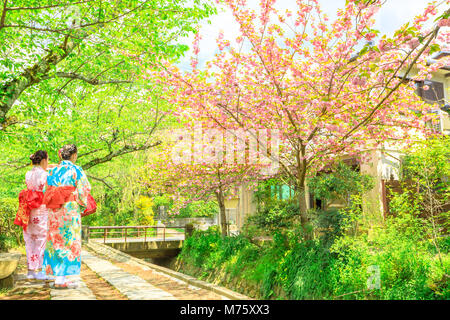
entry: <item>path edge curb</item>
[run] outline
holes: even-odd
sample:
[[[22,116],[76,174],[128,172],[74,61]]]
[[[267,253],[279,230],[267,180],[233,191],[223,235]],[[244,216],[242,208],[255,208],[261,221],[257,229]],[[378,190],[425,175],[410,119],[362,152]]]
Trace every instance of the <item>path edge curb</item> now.
[[[88,248],[92,250],[98,254],[102,254],[99,252],[97,252],[96,248],[100,248],[108,251],[112,255],[107,257],[114,259],[114,255],[123,257],[133,261],[139,264],[150,268],[156,271],[163,273],[197,287],[214,292],[215,293],[226,297],[232,300],[254,300],[254,299],[226,288],[213,284],[207,282],[188,275],[183,274],[179,272],[139,259],[132,256],[123,252],[103,244],[83,241],[83,245]]]

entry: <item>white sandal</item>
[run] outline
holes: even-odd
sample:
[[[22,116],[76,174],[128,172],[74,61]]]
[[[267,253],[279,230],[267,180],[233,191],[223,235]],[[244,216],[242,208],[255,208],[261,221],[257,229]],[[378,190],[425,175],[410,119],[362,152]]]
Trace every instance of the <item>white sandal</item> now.
[[[36,276],[33,274],[27,274],[26,279],[29,281],[34,281],[36,280]]]
[[[35,280],[48,282],[50,281],[54,281],[54,280],[51,276],[45,275],[47,274],[38,273],[37,275],[36,273]]]

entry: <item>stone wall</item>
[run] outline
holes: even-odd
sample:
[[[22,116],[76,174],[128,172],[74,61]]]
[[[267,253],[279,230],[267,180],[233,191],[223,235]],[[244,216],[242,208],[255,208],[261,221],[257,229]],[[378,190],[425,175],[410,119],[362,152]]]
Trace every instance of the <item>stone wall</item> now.
[[[218,225],[218,217],[216,216],[212,218],[201,217],[187,218],[177,218],[161,220],[162,223],[169,227],[180,226],[184,226],[187,224],[191,223],[194,225],[195,229],[203,230],[203,231],[208,229],[209,227],[214,225]]]
[[[214,272],[204,270],[195,266],[190,265],[181,259],[174,258],[167,266],[169,269],[189,275],[216,285],[222,286],[239,293],[258,300],[265,299],[262,295],[262,289],[261,291],[262,282],[244,278],[238,275],[234,276],[229,272],[227,272],[225,265],[219,269],[215,269]],[[284,290],[278,286],[273,287],[274,294],[269,298],[272,300],[278,299],[285,300],[289,299]]]

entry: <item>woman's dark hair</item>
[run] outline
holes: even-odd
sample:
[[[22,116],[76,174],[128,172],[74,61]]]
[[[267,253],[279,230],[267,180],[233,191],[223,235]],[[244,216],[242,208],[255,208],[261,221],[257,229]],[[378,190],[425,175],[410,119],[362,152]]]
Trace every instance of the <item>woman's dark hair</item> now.
[[[47,159],[48,159],[48,155],[46,151],[40,150],[39,150],[30,156],[30,160],[31,160],[33,165],[37,165],[41,163],[42,160]]]
[[[69,145],[64,145],[60,150],[61,156],[63,160],[69,160],[72,155],[77,153],[78,150],[77,149],[76,145],[72,144],[67,144]]]

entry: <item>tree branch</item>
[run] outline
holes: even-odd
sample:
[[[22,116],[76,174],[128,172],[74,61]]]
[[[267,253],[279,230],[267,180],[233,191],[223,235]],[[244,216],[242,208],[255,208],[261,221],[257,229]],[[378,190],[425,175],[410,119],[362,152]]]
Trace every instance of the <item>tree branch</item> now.
[[[56,71],[55,76],[61,78],[65,78],[79,80],[83,81],[92,85],[116,84],[125,83],[133,83],[133,81],[127,80],[103,80],[105,81],[100,80],[96,77],[92,78],[89,78],[83,75],[75,73],[69,72],[68,73],[64,72],[57,72]],[[47,79],[51,79],[52,77],[47,76],[41,79]]]
[[[61,44],[58,48],[62,50],[52,50],[38,62],[32,66],[24,70],[19,76],[0,87],[0,130],[4,128],[1,124],[7,122],[6,115],[10,109],[18,98],[26,89],[42,80],[42,75],[46,75],[52,69],[50,68],[66,58],[79,44],[80,42],[66,39],[65,44]]]
[[[86,1],[82,1],[71,3],[57,4],[44,6],[30,7],[8,7],[7,10],[9,11],[32,10],[40,10],[53,8],[60,7],[73,6],[73,5],[89,3],[96,0],[84,0]]]
[[[110,189],[114,189],[115,188],[110,185],[110,184],[106,182],[104,178],[103,179],[101,178],[96,177],[91,175],[87,175],[87,177],[89,177],[91,179],[101,182]]]
[[[432,41],[437,35],[440,28],[441,27],[437,26],[432,33],[432,36],[428,39],[427,43],[423,46],[414,59],[410,64],[402,78],[386,95],[372,110],[363,120],[356,125],[348,132],[343,136],[341,140],[345,140],[348,137],[356,130],[360,127],[367,123],[375,113],[384,103],[400,86],[407,78],[411,70],[416,63],[419,58]]]
[[[7,1],[9,0],[4,0],[4,3],[1,17],[0,18],[0,30],[4,25],[5,20],[6,16],[6,13],[8,9],[7,8]]]
[[[139,146],[131,146],[127,145],[118,150],[110,152],[110,153],[103,157],[97,158],[90,161],[82,165],[81,166],[86,170],[100,164],[110,161],[114,158],[122,155],[134,152],[139,151],[147,150],[151,148],[159,145],[163,142],[159,141],[158,141],[151,144],[146,144]]]

